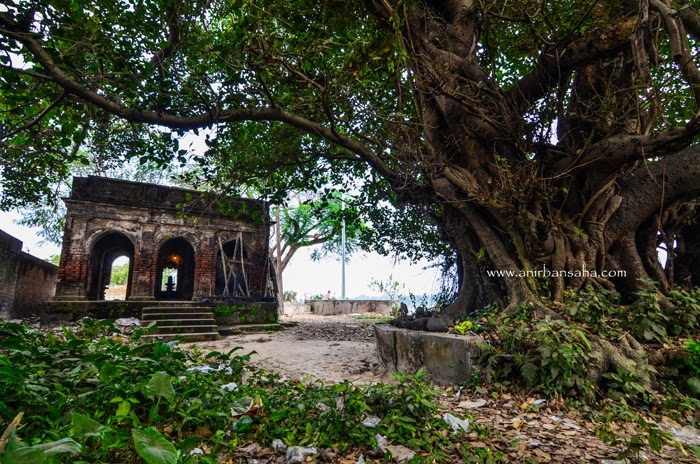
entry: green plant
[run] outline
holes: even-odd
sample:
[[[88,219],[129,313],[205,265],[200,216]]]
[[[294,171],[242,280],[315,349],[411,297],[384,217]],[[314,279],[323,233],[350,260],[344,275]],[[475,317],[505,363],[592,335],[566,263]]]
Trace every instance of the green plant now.
[[[392,300],[402,300],[406,285],[395,280],[391,274],[385,281],[381,281],[371,278],[369,284],[369,288],[376,291],[387,295]]]
[[[687,363],[691,376],[700,377],[700,341],[696,340],[687,340],[686,350],[689,354],[689,359],[688,357]]]
[[[286,302],[296,302],[298,296],[297,292],[293,291],[284,291],[283,296],[283,301]]]
[[[618,368],[616,372],[609,372],[603,375],[608,381],[608,394],[612,399],[619,400],[623,398],[630,401],[646,403],[650,400],[651,392],[648,387],[648,383],[644,381],[638,373]],[[656,372],[652,366],[646,366],[655,372]]]
[[[235,305],[218,305],[212,310],[215,314],[224,316],[233,314],[240,311],[239,307]]]
[[[244,383],[240,375],[250,356],[237,354],[239,347],[226,353],[216,352],[184,351],[174,343],[146,343],[113,336],[114,327],[110,323],[88,319],[75,331],[66,329],[57,333],[34,330],[29,327],[0,321],[0,430],[4,430],[21,411],[25,413],[19,432],[23,441],[15,440],[0,455],[0,463],[66,462],[71,452],[70,462],[136,462],[140,459],[149,464],[236,461],[232,456],[240,445],[254,441],[268,447],[275,438],[289,445],[313,445],[342,451],[349,448],[370,449],[376,445],[375,435],[379,433],[391,441],[430,456],[434,462],[453,462],[453,457],[464,453],[437,411],[437,392],[422,373],[397,376],[397,384],[356,386],[346,382],[328,386],[318,382],[308,385],[279,379],[275,374],[259,372]],[[487,449],[466,455],[479,462],[481,453],[495,463],[499,455]],[[370,415],[382,419],[374,430],[361,423]],[[188,453],[195,447],[207,448],[210,454],[196,457]],[[17,454],[35,456],[36,461],[18,459]],[[209,431],[204,439],[197,430]]]
[[[587,324],[595,328],[599,332],[610,332],[611,334],[619,331],[618,327],[620,319],[624,316],[625,312],[624,308],[619,305],[620,294],[601,288],[595,289],[590,286],[588,286],[576,293],[569,290],[566,291],[563,312],[569,316],[572,321]]]
[[[645,416],[630,408],[623,399],[618,403],[614,403],[604,408],[595,419],[596,425],[594,430],[597,436],[605,443],[612,446],[623,446],[624,450],[618,455],[618,459],[625,459],[633,455],[639,457],[640,451],[647,447],[659,452],[664,445],[680,446],[673,440],[670,432],[660,429],[655,420],[648,420]],[[634,429],[630,433],[630,429],[620,424],[634,424]]]
[[[688,358],[685,362],[688,372],[688,376],[686,383],[688,389],[693,396],[700,399],[700,342],[696,340],[688,340],[685,348],[688,354]]]
[[[700,289],[696,288],[689,292],[681,288],[673,288],[668,292],[668,297],[672,305],[669,312],[669,329],[672,334],[677,335],[691,335],[696,333],[700,320]]]
[[[474,325],[471,320],[466,320],[454,326],[455,331],[462,335],[464,335],[471,330],[474,326]]]
[[[639,339],[647,342],[654,341],[662,343],[667,336],[667,332],[666,327],[670,318],[665,313],[663,307],[666,301],[665,297],[659,292],[656,282],[648,279],[640,279],[640,286],[635,294],[636,299],[630,307],[626,323],[626,327],[634,333]]]
[[[502,328],[499,332],[503,342],[502,351],[494,347],[487,348],[483,358],[491,375],[497,378],[520,377],[526,381],[528,385],[548,394],[580,395],[590,397],[593,393],[590,368],[602,355],[593,349],[583,329],[561,320],[552,320],[548,318],[531,323],[516,319],[512,322],[512,326]]]

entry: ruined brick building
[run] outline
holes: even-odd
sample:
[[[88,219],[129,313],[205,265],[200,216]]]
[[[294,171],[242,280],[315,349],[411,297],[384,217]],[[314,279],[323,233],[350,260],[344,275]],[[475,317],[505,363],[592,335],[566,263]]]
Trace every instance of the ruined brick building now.
[[[268,251],[270,222],[267,202],[239,198],[220,203],[200,192],[170,187],[90,176],[74,178],[70,197],[65,199],[67,214],[55,301],[102,300],[110,281],[112,264],[117,257],[126,256],[129,260],[126,300],[198,300],[204,297],[219,295],[259,298],[274,296]]]

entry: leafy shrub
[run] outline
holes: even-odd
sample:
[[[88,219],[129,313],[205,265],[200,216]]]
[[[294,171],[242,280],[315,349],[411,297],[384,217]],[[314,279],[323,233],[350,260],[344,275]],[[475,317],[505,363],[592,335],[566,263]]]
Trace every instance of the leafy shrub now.
[[[592,363],[602,356],[592,348],[583,329],[561,320],[552,320],[548,318],[531,323],[516,321],[513,326],[506,326],[500,332],[505,354],[492,347],[486,355],[486,363],[490,372],[506,377],[518,374],[532,387],[548,394],[557,394],[591,396],[592,392],[589,370]]]
[[[691,376],[700,377],[700,341],[696,340],[689,340],[686,346],[686,350],[689,354],[689,358],[687,362],[690,372]]]
[[[669,331],[675,335],[691,335],[695,333],[700,326],[700,288],[693,289],[693,291],[689,292],[681,288],[675,288],[670,291],[668,296],[672,305],[669,316]]]
[[[619,404],[613,404],[606,407],[595,418],[596,425],[595,430],[596,435],[605,443],[612,446],[622,446],[623,450],[616,459],[626,459],[633,455],[639,458],[640,452],[647,447],[659,452],[664,445],[677,445],[669,431],[662,430],[654,420],[649,420],[638,412],[628,407],[623,399]],[[621,423],[626,425],[631,423],[635,424],[634,428],[621,427]]]
[[[588,286],[577,293],[570,291],[566,291],[565,300],[564,313],[568,315],[572,321],[587,324],[595,328],[599,331],[608,331],[615,330],[626,311],[619,304],[620,294],[601,288],[595,289],[590,286]]]
[[[636,299],[630,307],[626,323],[626,327],[634,333],[638,339],[647,342],[655,341],[662,344],[667,335],[667,326],[669,322],[669,317],[665,313],[663,307],[666,300],[660,293],[655,281],[648,279],[641,279],[641,283],[640,287],[635,294]]]
[[[646,381],[637,373],[618,368],[616,372],[609,372],[603,375],[608,380],[607,384],[608,390],[608,396],[613,399],[618,400],[624,399],[629,401],[641,403],[648,403],[651,396],[651,392]],[[646,366],[653,370],[653,366]]]

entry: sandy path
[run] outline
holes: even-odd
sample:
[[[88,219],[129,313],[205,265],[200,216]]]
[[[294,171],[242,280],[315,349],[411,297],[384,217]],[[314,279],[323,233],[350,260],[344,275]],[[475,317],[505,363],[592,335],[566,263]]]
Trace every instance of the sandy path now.
[[[227,336],[218,341],[197,343],[200,350],[225,352],[237,346],[244,347],[240,352],[244,354],[255,351],[250,360],[252,366],[275,372],[292,379],[299,380],[309,377],[320,379],[327,383],[334,383],[346,380],[358,383],[391,382],[394,378],[385,372],[379,363],[375,353],[372,329],[373,322],[357,320],[348,316],[326,316],[296,315],[291,317],[285,316],[282,320],[297,322],[298,326],[280,332]]]

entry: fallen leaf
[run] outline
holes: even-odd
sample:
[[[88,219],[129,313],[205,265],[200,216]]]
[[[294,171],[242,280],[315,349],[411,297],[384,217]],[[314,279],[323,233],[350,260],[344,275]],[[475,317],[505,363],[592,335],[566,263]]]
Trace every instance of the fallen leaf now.
[[[541,458],[543,462],[550,462],[552,458],[549,454],[538,448],[534,449],[534,454]]]
[[[208,438],[213,435],[212,431],[204,427],[200,427],[195,431],[194,436],[202,438]],[[172,427],[171,430],[172,432]]]
[[[406,463],[416,455],[412,450],[404,446],[400,445],[389,445],[384,448],[384,450],[389,451],[391,455],[394,460],[400,463]]]
[[[525,423],[525,421],[521,419],[514,419],[510,425],[512,428],[519,431]]]

